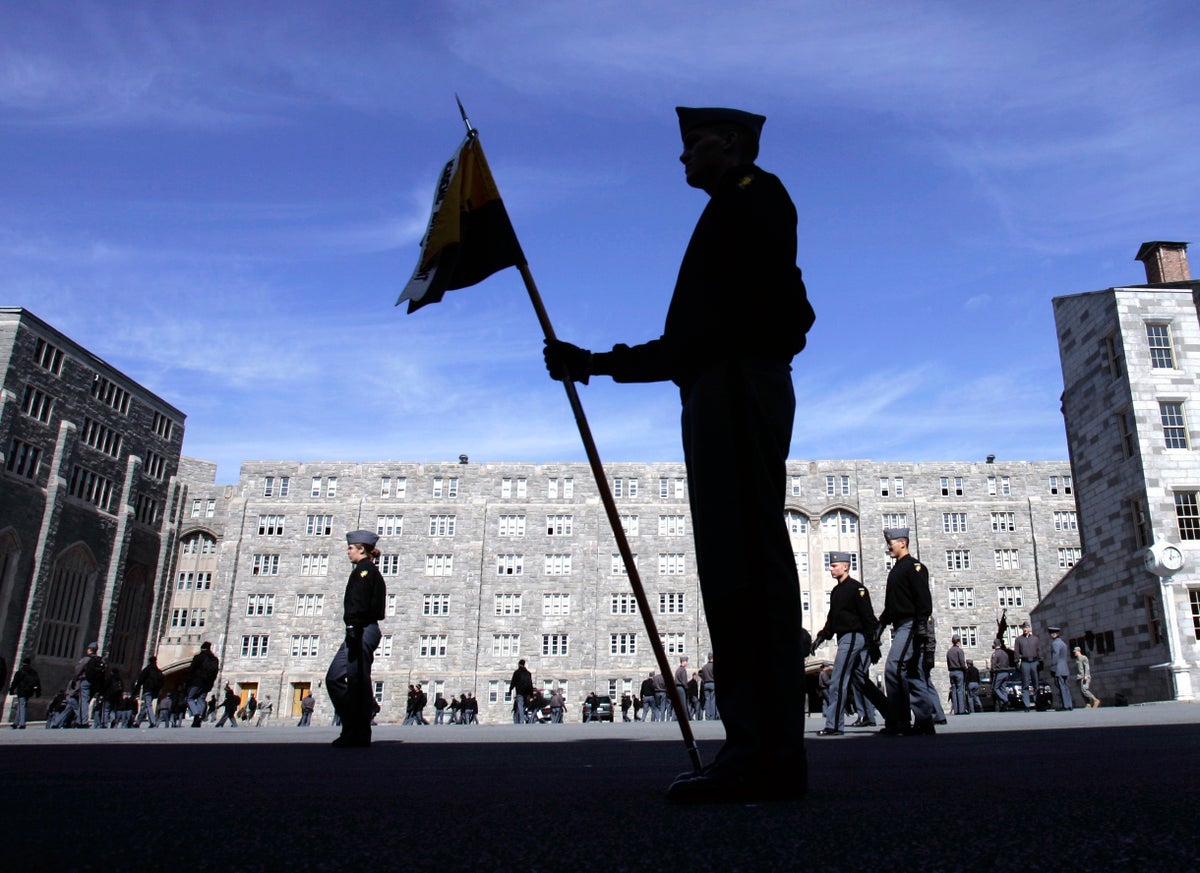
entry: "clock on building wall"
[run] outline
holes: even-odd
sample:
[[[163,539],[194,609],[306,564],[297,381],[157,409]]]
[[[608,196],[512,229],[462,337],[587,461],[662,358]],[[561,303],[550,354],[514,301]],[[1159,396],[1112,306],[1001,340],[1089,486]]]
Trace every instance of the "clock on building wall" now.
[[[1145,568],[1158,576],[1169,576],[1181,569],[1184,563],[1184,556],[1179,547],[1169,543],[1158,542],[1147,549],[1144,555]]]

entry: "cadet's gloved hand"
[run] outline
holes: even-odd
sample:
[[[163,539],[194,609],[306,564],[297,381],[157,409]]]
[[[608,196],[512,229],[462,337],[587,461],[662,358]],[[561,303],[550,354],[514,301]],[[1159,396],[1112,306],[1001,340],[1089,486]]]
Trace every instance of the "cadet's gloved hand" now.
[[[923,667],[927,676],[934,669],[935,663],[935,657],[933,652],[926,651],[923,656]]]
[[[566,342],[557,340],[545,340],[544,357],[547,370],[552,378],[559,381],[566,381],[568,372],[572,380],[587,384],[592,373],[590,368],[592,353],[587,350]]]
[[[867,648],[871,664],[877,664],[882,657],[878,637],[868,642]]]
[[[817,650],[828,638],[822,633],[818,633],[814,640],[811,648],[810,655],[815,655]]]
[[[874,644],[877,650],[880,647],[885,630],[885,626],[881,623],[876,626],[874,634]]]
[[[344,643],[347,650],[347,656],[350,661],[356,661],[360,655],[361,649],[362,633],[360,628],[347,625]]]

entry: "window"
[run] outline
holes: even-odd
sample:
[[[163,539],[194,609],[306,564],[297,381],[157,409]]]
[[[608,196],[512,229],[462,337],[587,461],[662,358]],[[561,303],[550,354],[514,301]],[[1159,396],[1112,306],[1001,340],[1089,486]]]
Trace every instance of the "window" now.
[[[385,617],[395,616],[397,608],[397,594],[387,594],[385,598]]]
[[[1181,540],[1200,540],[1200,501],[1198,501],[1198,493],[1193,491],[1185,492],[1175,492],[1174,498],[1177,521]]]
[[[904,497],[904,479],[901,477],[896,477],[894,480],[895,497]]]
[[[611,555],[611,564],[610,571],[612,575],[629,575],[622,556],[616,552]],[[637,556],[636,553],[632,556],[636,567],[637,563]]]
[[[1193,635],[1200,641],[1200,589],[1193,588],[1189,590],[1189,596],[1193,626]]]
[[[317,594],[310,593],[306,594],[297,594],[295,613],[298,616],[319,616],[323,614],[324,594]]]
[[[1073,548],[1067,547],[1058,549],[1058,564],[1060,569],[1067,569],[1074,566],[1080,561],[1081,555],[1081,549],[1077,547]]]
[[[635,536],[639,536],[639,516],[634,514],[626,514],[618,516],[622,529],[627,537]]]
[[[567,499],[573,498],[573,477],[564,477],[562,481],[563,487],[562,496]]]
[[[419,636],[417,656],[423,658],[438,658],[446,656],[447,644],[447,634],[424,634]]]
[[[1169,449],[1185,449],[1189,448],[1187,429],[1183,406],[1182,402],[1159,402],[1160,418],[1163,428],[1164,446]]]
[[[958,636],[964,648],[976,647],[978,644],[978,630],[977,626],[953,626],[951,629],[952,636]]]
[[[1000,476],[1002,477],[988,476],[987,483],[988,495],[993,496],[1000,495],[1007,496],[1011,494],[1011,480],[1009,476]]]
[[[559,490],[559,479],[556,477],[549,477],[547,480],[547,499],[557,499]]]
[[[380,481],[380,488],[379,497],[386,499],[391,497],[392,478],[388,476],[383,476]]]
[[[963,496],[964,492],[963,477],[941,477],[940,482],[942,496]]]
[[[391,575],[398,575],[400,571],[399,558],[399,554],[383,554],[378,558],[377,563],[378,568],[381,574],[386,576]]]
[[[241,656],[244,658],[264,658],[268,656],[269,635],[242,635]]]
[[[306,518],[306,535],[311,536],[330,536],[332,532],[332,523],[333,519],[332,515],[308,515]]]
[[[522,595],[519,593],[498,593],[494,595],[494,606],[496,615],[521,615],[521,609]]]
[[[36,364],[54,375],[61,375],[61,370],[63,359],[63,352],[59,349],[40,338],[36,338],[34,358]]]
[[[892,529],[909,527],[907,513],[884,513],[882,517],[882,525],[883,529]]]
[[[1059,494],[1060,480],[1060,476],[1050,476],[1048,481],[1049,490],[1051,494]],[[1072,490],[1071,476],[1061,476],[1061,486],[1063,494],[1070,494]]]
[[[13,439],[6,460],[6,469],[11,472],[23,477],[36,480],[37,476],[41,452],[37,447],[17,439]]]
[[[974,608],[974,587],[948,587],[948,606],[951,608]]]
[[[319,635],[315,634],[300,634],[291,636],[291,657],[310,658],[315,658],[319,656]]]
[[[636,645],[636,633],[614,633],[610,635],[610,654],[615,655],[633,655],[637,654]]]
[[[611,614],[628,614],[632,615],[638,613],[638,608],[636,599],[632,593],[619,592],[611,594]]]
[[[501,515],[499,518],[499,536],[510,537],[524,536],[526,517],[523,515],[513,515]]]
[[[802,479],[798,476],[791,477],[790,494],[795,497],[803,496]]]
[[[946,550],[946,565],[948,570],[965,570],[970,569],[970,552],[966,549],[955,549],[951,550]]]
[[[1104,349],[1108,364],[1110,376],[1113,379],[1120,378],[1123,373],[1123,352],[1115,334],[1111,334],[1104,339]]]
[[[1146,324],[1146,331],[1151,360],[1151,367],[1155,369],[1174,369],[1174,358],[1169,324],[1161,323],[1159,324]]]
[[[458,485],[459,481],[458,477],[442,477],[438,476],[433,478],[432,487],[432,497],[437,498],[441,498],[444,496],[448,498],[453,498],[458,496]]]
[[[996,533],[1015,531],[1015,512],[991,512],[992,531]]]
[[[858,517],[846,511],[837,510],[825,514],[822,518],[822,528],[824,533],[831,534],[855,534],[858,530]]]
[[[396,495],[397,499],[403,499],[406,495],[407,480],[406,477],[396,477],[395,481]]]
[[[159,505],[158,501],[145,494],[138,494],[135,499],[135,517],[138,522],[148,525],[153,525],[157,523],[159,515]]]
[[[425,557],[425,576],[449,576],[453,575],[453,554],[427,554]]]
[[[682,536],[686,535],[685,515],[664,515],[659,517],[658,524],[658,534],[661,536]]]
[[[81,466],[75,465],[73,469],[68,491],[70,495],[84,500],[95,505],[103,511],[110,512],[112,502],[117,490],[113,481]]]
[[[338,482],[338,477],[332,477],[327,477],[326,488],[326,498],[336,498]]]
[[[809,570],[809,555],[807,551],[794,552],[794,559],[797,569],[798,574],[802,577],[808,574]]]
[[[568,655],[568,634],[542,634],[542,656],[564,656]]]
[[[967,520],[966,513],[943,513],[943,524],[945,532],[952,533],[967,532]]]
[[[1148,547],[1151,543],[1151,532],[1149,518],[1146,508],[1144,499],[1140,497],[1135,497],[1128,500],[1129,513],[1134,533],[1135,546],[1139,548]],[[1179,516],[1179,494],[1176,494],[1176,511]],[[1184,531],[1181,523],[1181,537]]]
[[[658,610],[659,614],[683,614],[685,611],[685,592],[664,592],[659,594],[659,605]]]
[[[807,516],[801,513],[790,510],[785,513],[785,519],[788,529],[791,534],[804,534],[808,533],[809,525],[809,520]]]
[[[884,497],[890,496],[891,490],[891,482],[889,477],[879,477],[879,496]]]
[[[572,556],[569,554],[546,554],[545,558],[544,571],[546,575],[559,576],[570,575],[572,568]]]
[[[152,429],[156,435],[165,440],[171,440],[174,424],[171,418],[159,412],[154,412],[152,419]],[[280,496],[286,496],[286,491],[281,490]]]
[[[831,475],[827,475],[825,478],[825,492],[827,496],[833,496],[836,492],[835,481],[835,477]]]
[[[22,411],[27,415],[36,420],[47,423],[51,420],[55,399],[51,396],[32,386],[26,386],[22,407]]]
[[[1003,607],[1023,607],[1023,586],[1000,586],[998,589],[998,606]]]
[[[847,475],[842,475],[839,477],[840,485],[840,493],[844,496],[850,495],[851,491],[850,486],[850,477]]]
[[[210,518],[214,517],[215,507],[215,499],[207,499],[205,510],[205,517]]]
[[[162,481],[165,476],[166,470],[166,459],[162,456],[149,450],[146,454],[144,469],[145,475],[158,481]]]
[[[128,414],[130,396],[128,392],[98,374],[94,376],[91,388],[91,393],[94,398],[107,405],[122,414]]]
[[[429,518],[429,536],[434,537],[447,537],[454,536],[455,531],[456,515],[431,515]]]
[[[81,439],[86,445],[112,457],[119,457],[121,453],[122,441],[122,436],[106,426],[90,418],[85,417],[83,427],[81,431]]]
[[[523,575],[523,555],[517,554],[502,554],[497,556],[497,575]]]
[[[682,575],[686,573],[686,562],[684,553],[669,553],[658,555],[658,575]]]
[[[305,576],[324,576],[328,574],[329,566],[329,556],[325,554],[310,553],[302,554],[300,575]]]
[[[422,614],[426,616],[448,615],[450,607],[450,594],[423,594],[423,607]]]
[[[380,536],[399,536],[403,534],[403,515],[396,515],[378,515],[377,519],[376,534]]]
[[[513,478],[506,477],[501,480],[501,494],[502,498],[525,498],[527,495],[527,480],[525,477]]]
[[[570,614],[570,593],[547,593],[543,595],[543,607],[542,614],[548,616],[561,616]]]
[[[274,496],[275,481],[274,477],[269,476],[264,477],[263,494],[264,497],[270,497]]]
[[[668,655],[675,654],[679,655],[686,654],[685,649],[685,635],[682,633],[667,633],[659,635],[665,650]]]
[[[247,604],[246,615],[252,616],[256,615],[260,616],[273,614],[274,598],[274,594],[252,594],[247,597]]]
[[[259,515],[258,520],[258,536],[282,536],[284,533],[284,525],[285,517],[282,515]]]
[[[381,636],[380,644],[375,653],[375,657],[391,657],[393,652],[393,644],[394,638],[393,634],[385,634]],[[376,683],[377,688],[382,685],[381,681]]]
[[[1054,511],[1054,527],[1056,531],[1078,531],[1077,515],[1076,511]]]
[[[572,536],[573,516],[569,515],[555,515],[553,516],[547,516],[546,527],[548,536]]]
[[[1132,457],[1137,453],[1136,432],[1135,420],[1131,411],[1127,409],[1117,414],[1118,426],[1121,437],[1121,444],[1124,457],[1128,458]]]
[[[276,554],[253,554],[252,575],[278,575],[280,555]]]
[[[995,569],[1002,570],[1014,570],[1020,568],[1019,549],[994,549]]]

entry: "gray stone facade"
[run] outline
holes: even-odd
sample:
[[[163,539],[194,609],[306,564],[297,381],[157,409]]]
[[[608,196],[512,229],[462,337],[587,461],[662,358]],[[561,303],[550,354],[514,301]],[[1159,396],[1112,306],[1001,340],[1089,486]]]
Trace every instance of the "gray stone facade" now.
[[[377,530],[390,600],[374,671],[385,721],[402,719],[407,685],[421,682],[429,695],[475,693],[485,722],[508,719],[507,683],[518,658],[526,658],[539,687],[565,686],[573,715],[585,694],[635,692],[655,661],[587,464],[341,463],[247,462],[236,486],[187,483],[171,601],[164,610],[163,662],[182,667],[206,637],[222,659],[222,681],[280,702],[284,716],[305,690],[315,691],[318,719],[332,712],[320,688],[328,662],[342,638],[341,603],[347,569],[344,532],[359,528]],[[948,647],[951,629],[961,629],[969,655],[985,665],[999,614],[1006,608],[1009,622],[1017,624],[1080,554],[1070,473],[1066,462],[892,463],[849,461],[790,462],[786,503],[809,628],[823,626],[831,582],[826,565],[829,551],[848,551],[880,610],[888,566],[881,533],[885,526],[911,527],[913,551],[930,566],[940,636]],[[702,664],[709,644],[695,569],[684,467],[678,463],[624,464],[606,470],[670,663],[687,653],[694,671]],[[179,610],[206,609],[203,627],[168,627]],[[199,589],[186,574],[211,573],[211,588]]]
[[[27,656],[33,657],[48,696],[65,686],[87,643],[98,640],[105,655],[126,677],[139,668],[156,639],[150,631],[154,606],[164,598],[163,566],[172,559],[175,544],[171,524],[179,489],[176,481],[184,424],[184,414],[22,308],[0,308],[0,358],[4,380],[0,393],[0,651],[11,666]],[[45,700],[33,702],[35,717]]]
[[[1063,410],[1078,494],[1083,560],[1045,596],[1035,613],[1038,625],[1059,624],[1072,645],[1081,645],[1091,660],[1094,690],[1103,700],[1121,694],[1131,701],[1191,699],[1200,681],[1200,521],[1193,517],[1200,484],[1194,417],[1200,406],[1200,325],[1196,316],[1200,282],[1187,281],[1186,260],[1175,257],[1175,273],[1185,280],[1155,285],[1125,287],[1055,298],[1054,307],[1064,379]],[[1154,543],[1171,543],[1184,551],[1185,563],[1180,571],[1162,579],[1144,567],[1145,550]],[[1143,247],[1181,246],[1186,244],[1149,244]]]

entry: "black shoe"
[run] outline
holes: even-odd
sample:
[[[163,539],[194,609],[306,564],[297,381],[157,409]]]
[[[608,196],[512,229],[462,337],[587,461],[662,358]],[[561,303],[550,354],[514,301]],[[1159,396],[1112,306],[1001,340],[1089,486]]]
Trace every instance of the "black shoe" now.
[[[878,726],[876,722],[872,720],[860,720],[856,722],[851,726],[858,727],[873,727]]]
[[[369,747],[371,743],[370,737],[365,737],[343,734],[333,741],[331,745],[335,748],[362,748]]]
[[[805,795],[807,786],[803,782],[789,783],[779,780],[718,778],[708,775],[688,774],[688,778],[681,778],[672,783],[667,792],[667,800],[681,804],[741,803],[777,802],[802,799]]]
[[[909,736],[936,735],[936,730],[933,722],[923,722],[917,723],[904,730],[904,735]]]
[[[816,732],[816,736],[843,736],[845,731],[826,728]]]
[[[893,726],[886,726],[879,730],[876,735],[883,737],[898,737],[907,735],[910,727],[906,725],[895,725]]]

